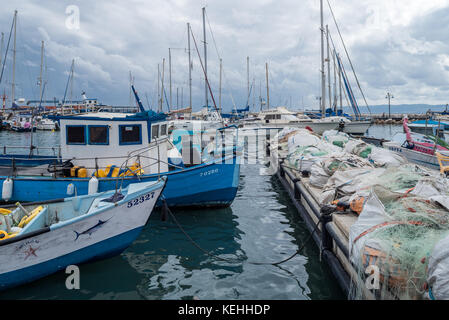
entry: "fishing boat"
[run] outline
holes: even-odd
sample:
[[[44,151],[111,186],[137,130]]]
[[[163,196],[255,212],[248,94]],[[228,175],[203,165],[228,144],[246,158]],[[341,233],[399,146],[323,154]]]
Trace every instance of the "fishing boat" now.
[[[0,218],[3,222],[0,227],[0,290],[2,290],[39,279],[63,269],[70,265],[75,265],[116,255],[126,249],[137,237],[146,224],[161,193],[166,183],[166,176],[157,181],[131,184],[126,188],[99,193],[25,205],[18,204],[9,210],[2,208]]]
[[[403,156],[412,162],[423,165],[430,168],[439,170],[439,164],[435,152],[438,152],[444,156],[449,156],[449,148],[448,144],[437,136],[420,134],[421,133],[415,133],[411,131],[408,125],[408,118],[403,118],[403,125],[404,133],[398,133],[394,135],[391,141],[386,141],[382,142],[382,146],[387,149],[395,152]]]
[[[119,178],[123,180],[124,186],[141,181],[156,181],[162,175],[167,175],[169,181],[163,193],[169,205],[186,207],[199,206],[229,206],[235,198],[239,182],[240,162],[240,152],[236,146],[223,152],[218,149],[203,149],[201,154],[194,148],[185,148],[180,155],[182,163],[178,165],[170,163],[167,154],[176,148],[169,139],[167,133],[168,126],[164,114],[151,111],[142,111],[134,114],[101,112],[60,117],[60,142],[61,154],[57,163],[30,168],[11,167],[9,173],[0,176],[2,187],[2,199],[8,201],[34,201],[55,199],[66,197],[67,185],[73,184],[80,195],[106,191],[114,189]],[[218,136],[236,128],[218,128]],[[215,141],[219,144],[220,136]]]

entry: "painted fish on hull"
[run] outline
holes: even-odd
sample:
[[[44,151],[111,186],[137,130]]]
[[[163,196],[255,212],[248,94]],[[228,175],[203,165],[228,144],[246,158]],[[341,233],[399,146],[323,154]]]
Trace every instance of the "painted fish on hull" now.
[[[104,221],[100,220],[99,220],[97,224],[90,228],[84,231],[79,233],[76,231],[74,231],[76,235],[75,241],[82,235],[89,235],[89,236],[100,228],[107,222],[111,219],[112,219],[112,217]]]

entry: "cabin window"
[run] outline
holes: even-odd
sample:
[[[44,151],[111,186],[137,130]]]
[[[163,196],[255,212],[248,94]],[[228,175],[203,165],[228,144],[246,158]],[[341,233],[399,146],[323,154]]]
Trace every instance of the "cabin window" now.
[[[153,127],[152,125],[152,130],[151,137],[152,139],[160,137],[159,136],[159,125],[154,125]]]
[[[167,135],[167,124],[163,124],[162,126],[161,124],[161,131],[160,135],[163,136]]]
[[[141,125],[139,124],[137,125],[119,125],[119,143],[120,145],[124,145],[141,144],[142,142]]]
[[[89,144],[96,145],[108,145],[109,143],[109,127],[106,125],[91,125],[89,126],[88,127],[88,138]]]
[[[71,144],[86,144],[86,133],[85,126],[83,125],[69,125],[71,126],[66,126],[66,142],[68,145]]]

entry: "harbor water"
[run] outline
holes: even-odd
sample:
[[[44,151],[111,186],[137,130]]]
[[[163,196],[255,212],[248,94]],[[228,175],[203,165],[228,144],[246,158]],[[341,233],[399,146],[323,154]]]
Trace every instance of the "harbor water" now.
[[[219,299],[313,299],[346,299],[326,263],[320,261],[319,250],[313,241],[308,242],[300,253],[290,260],[277,266],[267,264],[258,265],[251,262],[278,262],[290,256],[308,239],[310,234],[280,183],[275,176],[260,175],[261,164],[243,164],[241,170],[239,191],[231,207],[223,209],[183,210],[172,210],[175,216],[184,229],[200,247],[220,257],[235,260],[229,262],[216,259],[206,255],[190,242],[170,217],[163,221],[161,211],[155,211],[137,240],[119,256],[96,262],[80,265],[80,290],[66,290],[65,282],[68,275],[62,271],[34,282],[0,293],[0,299]],[[0,136],[0,145],[29,145],[32,134],[1,131]],[[52,147],[59,144],[59,132],[37,132],[33,134],[34,145]],[[366,135],[387,139],[401,130],[401,126],[387,125],[383,126],[373,125]],[[47,154],[52,154],[52,150],[47,150]]]

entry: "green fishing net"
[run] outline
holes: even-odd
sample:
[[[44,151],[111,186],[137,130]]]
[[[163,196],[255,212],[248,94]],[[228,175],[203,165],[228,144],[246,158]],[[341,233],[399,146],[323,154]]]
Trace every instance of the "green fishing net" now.
[[[365,272],[370,265],[379,267],[380,288],[369,290],[376,299],[422,299],[425,295],[427,287],[427,268],[429,257],[436,243],[446,236],[449,232],[449,211],[438,204],[427,199],[408,193],[393,193],[385,186],[378,185],[372,188],[384,206],[385,218],[384,223],[378,223],[367,229],[357,241],[363,241],[362,252],[359,253],[355,268],[359,272],[351,291],[352,298],[359,299],[366,298],[367,286],[366,282],[369,275]],[[386,185],[394,188],[413,187],[415,179],[412,175],[395,183],[391,177]]]

